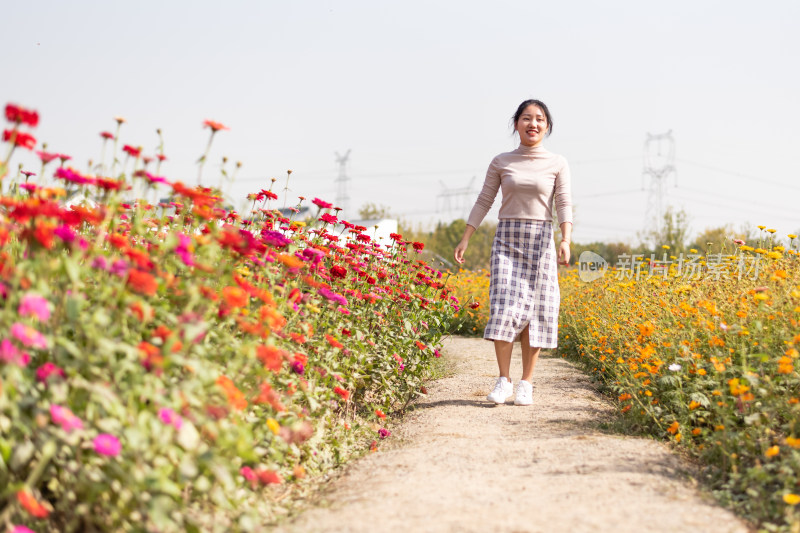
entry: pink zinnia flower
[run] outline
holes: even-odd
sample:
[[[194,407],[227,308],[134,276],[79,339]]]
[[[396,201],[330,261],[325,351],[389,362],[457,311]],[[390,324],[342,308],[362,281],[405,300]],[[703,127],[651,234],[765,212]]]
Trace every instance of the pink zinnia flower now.
[[[179,430],[182,425],[182,417],[173,410],[169,408],[161,408],[158,414],[161,421],[165,423],[173,426]]]
[[[70,243],[74,241],[76,237],[76,233],[67,225],[61,225],[54,230],[54,234],[60,238],[64,241]]]
[[[11,529],[11,533],[35,533],[34,531],[22,525],[16,525]]]
[[[30,293],[22,297],[18,310],[18,313],[22,316],[36,316],[39,321],[46,322],[50,317],[50,309],[48,300],[38,294]]]
[[[93,441],[95,451],[99,454],[109,456],[115,456],[119,455],[122,446],[119,440],[114,435],[103,433],[97,436]]]
[[[51,362],[47,362],[42,365],[36,370],[36,378],[39,382],[46,383],[51,376],[55,375],[61,377],[62,379],[66,377],[64,370],[59,367]]]
[[[20,351],[10,340],[4,339],[0,344],[0,361],[7,363],[15,364],[19,366],[27,366],[30,360],[30,356],[25,352]]]
[[[248,481],[254,484],[258,478],[253,469],[247,466],[245,466],[240,469],[240,474]]]
[[[11,335],[24,345],[28,347],[43,349],[47,348],[47,342],[44,336],[39,332],[31,327],[18,322],[11,325]]]
[[[83,424],[82,420],[72,413],[70,409],[57,405],[51,405],[50,412],[53,422],[59,425],[68,433],[76,429],[83,429]]]

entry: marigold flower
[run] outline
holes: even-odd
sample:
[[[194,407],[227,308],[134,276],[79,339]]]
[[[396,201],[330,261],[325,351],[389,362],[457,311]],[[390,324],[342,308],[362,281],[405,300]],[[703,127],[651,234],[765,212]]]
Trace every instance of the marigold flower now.
[[[800,503],[800,495],[799,495],[792,493],[788,493],[783,495],[783,500],[787,505],[794,506]]]
[[[99,454],[107,456],[118,456],[122,447],[118,438],[113,435],[105,433],[102,433],[93,439],[94,450]]]
[[[765,451],[765,456],[770,458],[778,455],[780,451],[779,446],[775,445],[772,446]]]

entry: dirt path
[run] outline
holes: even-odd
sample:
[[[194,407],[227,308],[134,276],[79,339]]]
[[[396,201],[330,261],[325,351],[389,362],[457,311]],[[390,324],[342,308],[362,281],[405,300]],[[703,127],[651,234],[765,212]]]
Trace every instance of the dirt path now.
[[[609,417],[613,410],[594,390],[586,376],[561,358],[542,356],[534,378],[534,406],[516,407],[510,399],[506,405],[492,406],[484,399],[495,382],[496,366],[491,344],[480,339],[452,338],[445,344],[445,355],[455,363],[456,375],[430,383],[428,397],[419,402],[380,450],[352,464],[326,489],[319,504],[277,529],[286,532],[343,531],[351,532],[396,531],[445,532],[489,531],[502,532],[707,532],[722,533],[751,531],[744,523],[697,492],[688,475],[688,468],[663,444],[650,440],[600,433],[597,425]],[[512,365],[512,378],[516,379],[521,371],[518,344]]]

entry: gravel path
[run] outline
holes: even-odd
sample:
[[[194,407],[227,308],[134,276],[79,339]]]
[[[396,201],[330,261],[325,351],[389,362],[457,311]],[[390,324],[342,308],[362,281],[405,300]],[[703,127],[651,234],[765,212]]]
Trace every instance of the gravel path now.
[[[699,493],[691,481],[690,467],[669,451],[666,445],[650,440],[602,433],[597,426],[612,415],[614,409],[594,390],[587,377],[569,363],[543,353],[535,370],[534,406],[492,405],[485,400],[497,374],[492,344],[481,339],[452,338],[447,341],[444,355],[454,363],[455,375],[429,384],[427,397],[418,402],[379,450],[353,463],[324,490],[317,505],[277,529],[283,532],[362,532],[385,531],[458,532],[482,531],[509,532],[670,532],[681,531],[727,533],[753,531],[746,524]],[[516,380],[521,372],[519,348],[516,344],[511,376]]]

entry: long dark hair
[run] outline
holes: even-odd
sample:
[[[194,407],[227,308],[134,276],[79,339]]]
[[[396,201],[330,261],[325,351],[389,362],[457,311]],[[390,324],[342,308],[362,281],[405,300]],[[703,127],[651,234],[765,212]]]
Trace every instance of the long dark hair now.
[[[512,118],[512,125],[515,131],[518,120],[526,108],[531,105],[537,106],[544,112],[548,126],[548,130],[546,134],[548,136],[552,133],[553,127],[553,121],[549,109],[542,101],[535,99],[527,99],[520,104],[517,109]]]

